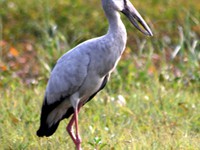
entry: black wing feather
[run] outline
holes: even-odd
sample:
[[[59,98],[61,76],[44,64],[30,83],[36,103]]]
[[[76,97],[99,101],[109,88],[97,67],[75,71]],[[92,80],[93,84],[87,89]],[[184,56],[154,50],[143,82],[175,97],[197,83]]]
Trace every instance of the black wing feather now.
[[[62,120],[65,118],[69,118],[74,112],[74,111],[73,107],[68,108],[67,112],[66,113],[58,122],[54,124],[50,127],[48,125],[46,121],[47,121],[47,118],[50,112],[51,112],[61,103],[67,98],[65,97],[61,97],[60,100],[55,102],[56,103],[51,104],[47,104],[47,99],[46,96],[42,107],[40,122],[40,127],[37,132],[37,136],[41,137],[46,136],[47,136],[47,137],[52,135],[56,130],[57,129],[60,122]],[[104,88],[108,80],[109,76],[109,75],[110,74],[106,75],[99,90],[89,97],[85,104],[91,100],[96,94]]]
[[[47,104],[47,99],[45,95],[45,99],[42,107],[41,114],[40,123],[40,127],[38,131],[37,132],[37,136],[41,137],[44,136],[51,136],[56,130],[59,124],[59,123],[63,118],[61,120],[54,124],[50,127],[48,126],[47,122],[47,118],[50,113],[61,103],[67,98],[65,97],[61,97],[60,100],[55,102],[56,103],[51,104]]]

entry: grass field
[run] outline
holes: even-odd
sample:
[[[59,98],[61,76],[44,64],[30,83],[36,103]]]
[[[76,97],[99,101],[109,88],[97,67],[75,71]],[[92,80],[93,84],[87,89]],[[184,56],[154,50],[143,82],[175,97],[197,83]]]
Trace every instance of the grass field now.
[[[128,41],[126,50],[116,70],[113,74],[106,88],[101,92],[90,102],[81,109],[79,119],[82,144],[84,150],[161,150],[200,150],[200,144],[200,25],[200,5],[199,0],[187,1],[183,0],[171,1],[159,0],[145,1],[146,0],[135,1],[131,0],[134,5],[152,28],[155,37],[146,37],[136,30],[123,15],[122,18],[127,28],[128,36]],[[107,22],[102,10],[100,0],[60,0],[56,1],[50,0],[45,0],[37,1],[31,0],[27,1],[23,0],[0,0],[0,117],[0,150],[7,150],[26,149],[30,150],[41,149],[55,150],[56,149],[74,149],[74,144],[65,130],[68,120],[62,121],[56,133],[49,138],[38,138],[35,133],[39,126],[40,110],[46,85],[50,72],[56,61],[60,56],[68,50],[84,40],[105,34],[107,30]]]

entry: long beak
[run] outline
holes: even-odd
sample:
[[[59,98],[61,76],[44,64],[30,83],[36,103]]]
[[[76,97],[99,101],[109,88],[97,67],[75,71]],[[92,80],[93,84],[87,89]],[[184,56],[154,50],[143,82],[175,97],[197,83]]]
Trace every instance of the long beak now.
[[[150,29],[149,27],[139,13],[131,3],[129,0],[127,0],[125,4],[125,8],[122,11],[123,14],[125,14],[133,25],[144,34],[146,35],[153,36],[153,34]],[[138,21],[140,23],[143,28],[142,28],[138,25]]]

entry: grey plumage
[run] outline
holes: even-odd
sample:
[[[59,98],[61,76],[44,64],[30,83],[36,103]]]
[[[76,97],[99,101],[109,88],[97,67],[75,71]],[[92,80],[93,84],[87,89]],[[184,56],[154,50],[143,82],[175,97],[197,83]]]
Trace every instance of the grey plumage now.
[[[107,33],[103,36],[86,41],[80,44],[62,56],[57,62],[50,76],[46,90],[41,115],[41,121],[39,130],[37,132],[37,136],[49,136],[53,134],[57,128],[61,120],[68,117],[75,112],[79,110],[81,106],[91,99],[105,86],[108,79],[111,73],[115,68],[125,48],[126,43],[127,39],[127,35],[125,27],[120,18],[119,11],[123,12],[137,28],[145,34],[152,35],[151,31],[139,14],[136,10],[128,0],[102,0],[102,5],[109,22],[109,28]],[[142,30],[137,24],[136,19],[141,23],[145,30]],[[74,141],[76,145],[76,138],[70,135]],[[80,141],[79,136],[75,137]],[[72,122],[74,121],[74,117],[72,117]]]
[[[99,89],[106,75],[111,73],[118,61],[125,47],[126,40],[126,32],[125,27],[117,29],[117,27],[115,32],[109,32],[105,35],[101,37],[89,40],[77,46],[62,56],[57,62],[52,72],[47,86],[45,95],[47,104],[52,104],[60,100],[61,97],[66,97],[65,102],[50,113],[47,119],[49,126],[53,125],[61,119],[66,112],[68,108],[72,107],[72,104],[70,102],[70,96],[67,95],[72,95],[77,92],[79,93],[79,97],[82,98],[81,101],[85,101],[93,94]],[[124,38],[120,35],[125,35]],[[122,24],[123,26],[122,22],[118,22]]]

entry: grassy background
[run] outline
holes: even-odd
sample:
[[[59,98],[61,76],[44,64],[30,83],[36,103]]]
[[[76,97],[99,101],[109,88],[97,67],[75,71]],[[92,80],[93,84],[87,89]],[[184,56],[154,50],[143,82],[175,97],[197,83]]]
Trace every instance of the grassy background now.
[[[127,28],[128,36],[128,41],[126,50],[116,70],[112,75],[111,79],[104,90],[98,94],[95,98],[81,109],[80,114],[80,130],[83,142],[83,149],[103,149],[117,150],[148,149],[196,150],[200,148],[200,44],[199,40],[200,36],[200,5],[199,0],[186,1],[184,0],[155,0],[149,1],[141,0],[139,1],[132,1],[134,5],[152,28],[154,35],[152,38],[146,37],[136,30],[123,15],[122,18]],[[41,105],[46,85],[50,71],[59,57],[65,52],[79,43],[87,39],[102,35],[106,33],[108,24],[101,8],[100,0],[60,0],[56,1],[50,0],[30,1],[20,0],[0,0],[0,110],[0,149],[69,149],[75,147],[65,130],[68,120],[62,121],[56,133],[51,138],[40,138],[36,137],[35,133],[39,125],[39,118]]]

